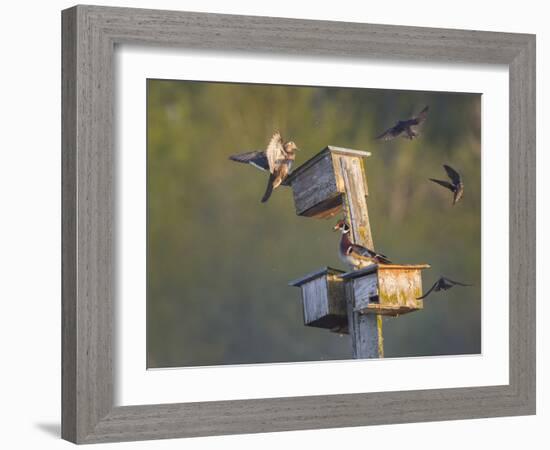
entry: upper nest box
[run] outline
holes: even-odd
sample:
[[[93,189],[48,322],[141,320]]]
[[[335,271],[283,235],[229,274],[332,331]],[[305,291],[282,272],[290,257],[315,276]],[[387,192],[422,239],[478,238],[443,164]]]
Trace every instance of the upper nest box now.
[[[364,198],[368,194],[366,180],[362,158],[370,156],[369,152],[362,151],[332,146],[328,146],[312,158],[293,171],[284,183],[292,187],[297,215],[320,218],[325,218],[333,216],[338,213],[342,205],[343,197],[346,192],[359,198]]]

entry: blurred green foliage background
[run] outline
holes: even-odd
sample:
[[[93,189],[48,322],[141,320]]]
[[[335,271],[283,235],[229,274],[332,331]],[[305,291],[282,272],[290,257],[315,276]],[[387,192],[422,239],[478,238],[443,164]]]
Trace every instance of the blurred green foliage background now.
[[[345,359],[352,357],[350,338],[303,325],[300,290],[286,285],[291,280],[327,265],[343,269],[336,253],[339,236],[331,230],[336,218],[327,221],[296,217],[290,188],[278,188],[267,204],[260,204],[268,176],[255,168],[227,160],[230,154],[264,148],[276,128],[300,147],[295,168],[329,144],[370,151],[373,155],[365,161],[369,188],[369,215],[376,249],[400,263],[428,263],[433,266],[423,274],[424,292],[441,275],[476,285],[433,294],[426,300],[424,310],[395,318],[384,318],[385,357],[394,357],[480,353],[481,349],[481,201],[480,94],[279,86],[159,80],[147,81],[147,367],[165,367]],[[418,113],[425,104],[431,108],[419,139],[378,142],[373,138],[397,121]],[[448,163],[462,173],[466,189],[464,199],[453,208],[449,191],[428,181],[428,177],[447,179],[441,164]]]

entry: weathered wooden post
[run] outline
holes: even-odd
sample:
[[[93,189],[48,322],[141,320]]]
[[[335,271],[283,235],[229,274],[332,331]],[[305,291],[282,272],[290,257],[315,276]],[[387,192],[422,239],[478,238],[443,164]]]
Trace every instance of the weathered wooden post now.
[[[304,311],[304,321],[306,325],[329,329],[339,333],[349,333],[352,341],[353,358],[380,358],[384,355],[382,321],[382,315],[397,315],[421,309],[423,302],[415,299],[421,295],[421,270],[428,265],[374,265],[344,274],[334,269],[325,268],[289,283],[301,288]],[[362,158],[370,156],[370,152],[328,146],[293,172],[284,183],[292,187],[297,214],[306,217],[329,218],[342,211],[351,229],[351,239],[355,243],[374,250],[367,205],[368,187]]]
[[[430,267],[426,264],[416,265],[380,265],[374,264],[365,268],[347,273],[341,276],[345,283],[345,289],[348,307],[349,325],[353,348],[354,358],[368,358],[383,357],[382,316],[397,316],[418,310],[423,308],[423,301],[418,299],[422,294],[421,270]],[[374,347],[375,343],[379,346],[377,355]]]

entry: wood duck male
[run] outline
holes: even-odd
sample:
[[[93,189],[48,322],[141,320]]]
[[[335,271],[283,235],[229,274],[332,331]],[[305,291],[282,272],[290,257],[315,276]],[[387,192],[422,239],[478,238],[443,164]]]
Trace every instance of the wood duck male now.
[[[334,231],[340,230],[342,234],[339,246],[339,256],[342,261],[353,268],[361,268],[373,264],[391,264],[391,261],[384,255],[357,244],[352,243],[349,236],[350,234],[350,227],[344,220],[340,220],[334,227]]]
[[[261,200],[263,204],[269,199],[274,189],[281,185],[288,175],[295,159],[295,151],[299,149],[293,141],[284,142],[278,130],[273,135],[265,151],[257,151],[247,152],[230,156],[231,160],[252,165],[262,170],[269,171],[270,173],[266,190]]]

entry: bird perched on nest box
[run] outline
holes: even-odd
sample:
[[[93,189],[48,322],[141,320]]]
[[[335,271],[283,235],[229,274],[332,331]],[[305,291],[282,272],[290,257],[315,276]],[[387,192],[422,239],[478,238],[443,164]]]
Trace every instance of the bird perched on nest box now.
[[[464,185],[462,181],[459,173],[451,167],[447,165],[443,165],[446,172],[451,181],[451,182],[430,178],[428,179],[450,190],[454,194],[453,199],[453,206],[463,197],[464,191]]]
[[[398,121],[392,128],[390,128],[375,138],[379,140],[391,140],[400,136],[412,140],[420,135],[418,128],[426,119],[429,107],[427,105],[417,116],[410,119]]]
[[[262,202],[266,202],[270,197],[274,189],[281,185],[288,175],[295,159],[295,153],[298,148],[293,141],[284,142],[278,130],[273,135],[265,151],[253,151],[229,156],[229,159],[238,162],[250,164],[262,170],[269,171],[270,173],[266,190],[261,200]]]
[[[339,255],[341,260],[354,268],[361,267],[365,267],[372,264],[391,264],[391,261],[384,255],[357,244],[352,243],[349,236],[350,232],[350,228],[345,220],[340,220],[334,227],[334,231],[340,230],[342,234],[339,246]]]
[[[441,291],[445,291],[455,286],[455,285],[462,286],[471,286],[473,285],[454,281],[445,277],[440,277],[434,284],[426,293],[416,299],[422,299],[428,296],[432,291],[436,292]]]

